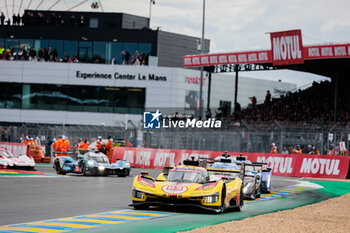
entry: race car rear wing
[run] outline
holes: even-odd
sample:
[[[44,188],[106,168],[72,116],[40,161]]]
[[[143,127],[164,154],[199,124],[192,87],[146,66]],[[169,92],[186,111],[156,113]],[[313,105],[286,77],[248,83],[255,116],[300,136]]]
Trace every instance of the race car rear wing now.
[[[244,162],[241,166],[240,170],[225,169],[215,168],[207,168],[205,169],[209,172],[228,173],[236,173],[240,174],[238,176],[244,183],[245,171],[245,165]]]
[[[261,162],[252,162],[252,165],[250,166],[261,166],[262,168],[262,172],[270,172],[271,170],[272,169],[268,167],[265,169],[263,169],[263,166],[266,165],[267,167],[267,163]]]

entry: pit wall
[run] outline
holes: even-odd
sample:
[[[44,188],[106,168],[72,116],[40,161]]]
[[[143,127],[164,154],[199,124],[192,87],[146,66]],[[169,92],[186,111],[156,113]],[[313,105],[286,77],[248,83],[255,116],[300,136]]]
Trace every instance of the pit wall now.
[[[346,178],[349,170],[350,157],[337,156],[298,154],[281,154],[259,153],[243,153],[243,156],[247,156],[249,161],[267,162],[269,167],[272,169],[272,174],[277,176],[300,177],[336,178]],[[192,157],[196,158],[214,158],[222,154],[222,151],[181,150],[169,149],[132,148],[126,147],[115,147],[113,150],[112,162],[114,162],[118,159],[130,161],[131,167],[155,169],[161,169],[165,166],[173,166],[179,164],[184,160]],[[233,156],[237,156],[241,154],[240,152],[227,152]]]

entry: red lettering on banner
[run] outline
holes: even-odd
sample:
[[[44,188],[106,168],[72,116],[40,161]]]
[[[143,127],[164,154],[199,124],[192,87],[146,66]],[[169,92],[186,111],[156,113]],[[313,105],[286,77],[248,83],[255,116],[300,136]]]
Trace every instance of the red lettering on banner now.
[[[333,56],[333,52],[332,47],[324,47],[322,48],[321,49],[321,55],[324,56]]]
[[[126,150],[124,152],[123,160],[126,160],[130,162],[131,164],[134,163],[134,151]]]
[[[253,54],[249,54],[248,57],[248,61],[251,62],[258,61],[257,56],[257,54],[255,53],[251,53]]]
[[[223,55],[219,56],[219,63],[227,63],[227,56],[226,55]]]
[[[346,53],[346,47],[344,46],[340,46],[342,47],[336,47],[334,48],[334,52],[335,56],[344,56],[348,55]]]
[[[329,175],[339,175],[340,170],[339,169],[339,165],[340,161],[338,160],[332,159],[334,160],[328,159],[320,159],[314,158],[316,159],[308,158],[304,158],[300,169],[300,173],[305,173],[310,174],[310,171],[313,175],[318,173],[322,175],[324,174]]]
[[[154,167],[175,166],[173,165],[175,165],[175,160],[174,162],[175,157],[175,153],[163,152],[156,152],[154,162]]]
[[[266,159],[265,157],[258,157],[257,160],[259,162],[266,162],[268,167],[270,167],[272,170],[273,174],[278,175],[283,175],[292,174],[293,170],[292,166],[293,160],[293,158],[291,157],[277,157],[271,156]]]
[[[151,151],[139,151],[136,155],[136,160],[135,164],[137,165],[141,165],[148,166],[150,165]]]
[[[209,64],[209,60],[208,56],[202,56],[201,59],[201,63],[202,65]]]
[[[300,64],[304,64],[303,52],[302,54],[303,46],[302,41],[301,30],[292,30],[290,31],[274,32],[270,34],[271,36],[271,44],[273,56],[273,65],[281,65]]]
[[[344,156],[309,155],[305,154],[298,155],[292,154],[286,155],[282,154],[254,153],[244,153],[243,155],[248,157],[249,161],[267,162],[269,167],[271,167],[272,174],[279,176],[302,177],[336,178],[346,178],[349,169],[350,157]],[[173,166],[180,164],[183,160],[192,158],[193,156],[195,160],[199,158],[214,158],[221,155],[224,152],[214,151],[208,151],[160,149],[132,148],[123,147],[116,147],[113,151],[113,155],[112,162],[116,162],[117,158],[127,160],[129,161],[132,167],[136,167],[156,169],[162,169],[163,167],[168,165]],[[241,152],[227,152],[232,156],[239,156]]]
[[[214,56],[210,56],[210,63],[213,64],[217,64],[218,62],[217,57],[215,54]]]
[[[348,46],[348,54],[350,57],[350,46]]]
[[[308,56],[311,57],[320,57],[320,55],[319,48],[309,48],[308,51]]]
[[[237,63],[237,56],[235,55],[230,55],[228,56],[229,62],[233,63]]]
[[[186,77],[186,82],[192,84],[200,84],[200,77]],[[204,77],[203,79],[203,83],[205,86],[205,82],[206,80]]]
[[[238,57],[238,62],[245,63],[247,62],[247,54],[239,54]]]
[[[185,57],[184,60],[184,65],[187,66],[191,66],[192,64],[192,59],[188,57]]]
[[[200,65],[200,61],[199,57],[193,57],[192,62],[194,65]]]
[[[259,53],[259,61],[268,61],[268,54],[265,52],[261,52],[263,53]]]

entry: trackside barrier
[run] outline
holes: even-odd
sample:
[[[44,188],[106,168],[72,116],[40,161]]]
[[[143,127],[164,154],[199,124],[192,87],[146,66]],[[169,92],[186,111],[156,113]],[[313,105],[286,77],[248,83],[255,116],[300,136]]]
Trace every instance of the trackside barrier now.
[[[0,142],[0,147],[2,147],[8,149],[14,155],[18,157],[19,155],[23,154],[27,154],[27,144],[17,143],[4,142]]]
[[[280,154],[258,153],[243,153],[243,155],[248,157],[248,159],[252,161],[267,162],[272,171],[273,174],[279,176],[302,177],[335,178],[346,178],[349,170],[350,161],[350,157],[338,156],[317,155],[299,154]],[[222,154],[224,152],[214,151],[186,150],[140,148],[118,147],[113,147],[113,153],[112,162],[114,162],[118,159],[129,161],[132,167],[143,168],[160,169],[166,166],[173,166],[179,164],[184,160],[193,157],[197,158],[199,157],[214,158]],[[229,152],[229,154],[236,156],[240,155],[240,152]]]

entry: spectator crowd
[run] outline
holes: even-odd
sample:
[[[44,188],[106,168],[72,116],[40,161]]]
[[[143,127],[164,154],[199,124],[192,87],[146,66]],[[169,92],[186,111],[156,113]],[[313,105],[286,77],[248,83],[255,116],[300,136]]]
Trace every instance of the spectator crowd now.
[[[68,26],[81,27],[85,26],[87,21],[84,17],[84,15],[80,15],[80,17],[76,17],[73,13],[68,19],[59,14],[57,16],[55,12],[37,12],[25,11],[22,16],[19,14],[13,14],[12,19],[10,17],[6,18],[5,14],[2,11],[0,14],[0,25],[8,25],[6,26],[15,25],[19,25],[17,26],[23,25],[52,26],[60,25],[63,26]]]
[[[328,81],[324,81],[320,83],[314,82],[310,88],[304,90],[300,90],[294,93],[288,93],[287,95],[283,95],[279,98],[271,98],[271,94],[268,92],[264,103],[260,104],[256,104],[256,99],[251,99],[252,104],[248,107],[237,112],[236,119],[237,121],[244,120],[247,122],[259,123],[260,122],[269,122],[276,120],[281,123],[298,122],[312,123],[314,121],[324,124],[331,124],[334,119],[334,85]],[[350,96],[349,92],[340,92],[339,101],[338,122],[343,122],[347,123],[350,122],[350,103],[348,100]]]
[[[34,48],[30,48],[26,49],[25,47],[17,49],[8,47],[6,48],[2,45],[0,45],[0,60],[13,61],[19,60],[22,61],[29,61],[52,62],[75,63],[81,62],[76,55],[75,57],[70,56],[66,51],[63,57],[59,57],[58,52],[56,48],[52,49],[51,47],[45,48],[40,48],[37,52]],[[123,50],[120,54],[121,64],[130,65],[148,65],[148,56],[146,56],[144,52],[140,52],[136,51],[132,56],[128,51]],[[103,63],[105,62],[96,55],[92,63]],[[111,64],[119,64],[115,56],[111,59]],[[88,63],[85,59],[83,63]]]

